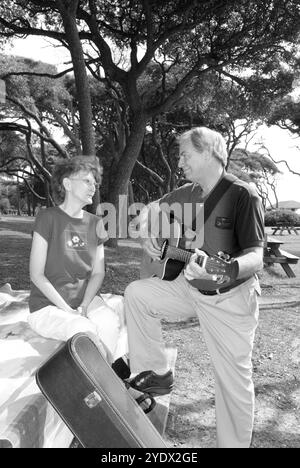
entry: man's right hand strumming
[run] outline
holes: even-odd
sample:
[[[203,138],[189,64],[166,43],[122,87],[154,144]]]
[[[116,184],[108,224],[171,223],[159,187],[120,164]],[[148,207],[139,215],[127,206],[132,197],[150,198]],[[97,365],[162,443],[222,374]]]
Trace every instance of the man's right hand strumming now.
[[[142,245],[143,249],[147,254],[148,255],[155,260],[159,260],[161,256],[161,250],[158,243],[157,239],[154,237],[149,237],[142,240]]]

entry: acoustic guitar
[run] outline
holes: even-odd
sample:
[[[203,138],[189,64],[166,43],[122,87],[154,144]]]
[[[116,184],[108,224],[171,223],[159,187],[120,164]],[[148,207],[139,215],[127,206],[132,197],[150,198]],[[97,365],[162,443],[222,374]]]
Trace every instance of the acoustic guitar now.
[[[152,276],[156,276],[163,280],[171,281],[177,278],[194,253],[193,251],[185,249],[179,247],[180,238],[179,235],[166,239],[158,239],[158,243],[161,251],[160,260],[155,260],[153,259],[145,253],[142,261],[140,277],[142,278],[147,278]],[[197,257],[197,262],[201,267],[205,269],[207,273],[214,275],[213,281],[220,284],[230,281],[230,277],[229,272],[231,271],[232,265],[229,255],[219,251],[218,255],[209,256],[207,255],[201,255]]]

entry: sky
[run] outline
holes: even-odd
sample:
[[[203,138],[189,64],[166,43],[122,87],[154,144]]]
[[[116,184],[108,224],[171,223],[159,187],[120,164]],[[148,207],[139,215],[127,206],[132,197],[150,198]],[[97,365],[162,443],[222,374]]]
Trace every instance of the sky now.
[[[300,173],[300,138],[291,135],[290,132],[284,130],[276,126],[269,127],[263,126],[259,128],[256,138],[253,141],[252,145],[249,146],[249,150],[257,150],[261,140],[268,149],[271,156],[275,161],[285,160],[293,171]],[[284,163],[277,165],[282,174],[278,175],[277,186],[277,192],[278,200],[281,201],[294,200],[300,202],[300,176],[294,175],[288,171],[288,169]],[[271,202],[275,202],[275,197],[271,197]]]
[[[249,150],[257,150],[257,144],[262,141],[269,151],[272,157],[275,161],[286,160],[292,170],[300,173],[300,137],[296,138],[287,131],[281,129],[275,126],[268,128],[262,125],[259,129],[255,138],[251,143]],[[7,49],[4,53],[17,55],[38,60],[56,65],[59,72],[69,67],[71,59],[69,53],[64,47],[54,48],[51,44],[50,40],[34,37],[29,37],[25,39],[18,39],[14,41],[14,46]],[[279,201],[294,200],[300,202],[300,176],[290,174],[284,163],[277,166],[283,173],[278,177],[277,184],[277,193]],[[275,201],[275,197],[271,197],[271,203]]]
[[[69,51],[65,48],[61,46],[57,46],[58,42],[56,41],[52,41],[49,39],[30,36],[24,39],[18,39],[14,40],[12,47],[7,47],[4,53],[33,59],[34,60],[40,60],[46,63],[49,63],[57,66],[59,72],[69,67],[71,63],[71,57]],[[54,43],[56,47],[52,47]]]

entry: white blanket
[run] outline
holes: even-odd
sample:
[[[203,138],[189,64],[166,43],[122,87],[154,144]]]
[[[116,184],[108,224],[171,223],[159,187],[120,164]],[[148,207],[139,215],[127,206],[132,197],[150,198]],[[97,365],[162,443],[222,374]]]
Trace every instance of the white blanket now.
[[[30,448],[45,447],[68,447],[73,437],[71,433],[52,408],[41,394],[36,384],[34,375],[36,370],[59,346],[60,342],[53,340],[46,340],[32,331],[27,323],[29,291],[13,291],[8,283],[0,288],[0,447]]]

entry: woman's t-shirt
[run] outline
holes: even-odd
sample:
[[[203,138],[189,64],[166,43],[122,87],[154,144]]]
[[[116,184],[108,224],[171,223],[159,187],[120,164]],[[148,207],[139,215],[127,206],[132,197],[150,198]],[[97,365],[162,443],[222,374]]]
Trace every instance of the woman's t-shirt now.
[[[82,219],[71,217],[58,207],[47,208],[40,210],[35,220],[34,230],[46,240],[48,244],[47,258],[45,268],[45,276],[59,293],[70,307],[75,309],[80,306],[94,265],[97,246],[105,242],[108,237],[103,225],[102,219],[85,211]],[[53,305],[49,299],[31,282],[31,292],[29,300],[29,304],[30,312],[34,312],[49,305]]]

